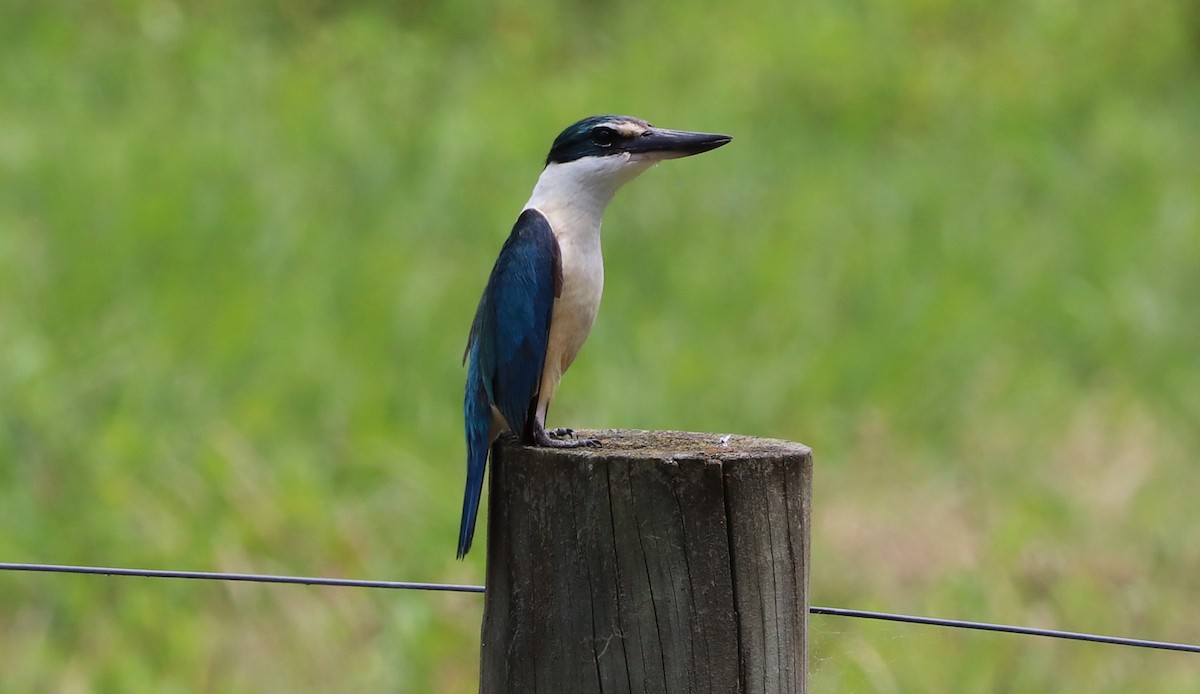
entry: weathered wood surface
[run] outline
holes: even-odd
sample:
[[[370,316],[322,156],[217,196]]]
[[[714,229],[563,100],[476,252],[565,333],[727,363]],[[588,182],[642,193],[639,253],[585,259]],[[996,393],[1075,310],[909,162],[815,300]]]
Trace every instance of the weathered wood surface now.
[[[602,440],[600,449],[549,449],[498,442],[491,473],[480,691],[555,694],[634,692],[759,693],[806,692],[809,536],[812,460],[809,448],[786,441],[693,433],[598,430],[577,433]]]

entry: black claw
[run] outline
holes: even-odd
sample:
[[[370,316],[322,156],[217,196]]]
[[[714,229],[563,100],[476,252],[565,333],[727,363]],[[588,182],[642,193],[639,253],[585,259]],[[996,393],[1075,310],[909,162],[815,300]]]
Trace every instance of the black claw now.
[[[567,428],[560,428],[550,431],[544,430],[534,422],[534,427],[531,433],[533,443],[539,446],[557,448],[596,447],[602,445],[598,439],[590,438],[574,439],[574,430]]]
[[[547,437],[536,440],[536,444],[544,447],[561,448],[574,448],[599,445],[598,441],[594,439],[558,439]]]

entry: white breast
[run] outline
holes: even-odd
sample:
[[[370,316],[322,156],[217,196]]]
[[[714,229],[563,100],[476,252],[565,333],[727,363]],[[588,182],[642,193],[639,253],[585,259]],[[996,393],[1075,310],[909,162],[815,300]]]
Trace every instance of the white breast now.
[[[558,236],[561,255],[563,283],[561,296],[555,302],[552,318],[547,362],[559,361],[557,372],[560,376],[572,363],[590,332],[598,312],[602,297],[604,276],[599,227],[593,233],[584,235],[562,234]]]
[[[554,303],[546,357],[541,381],[540,398],[547,406],[555,391],[562,375],[575,359],[591,331],[600,306],[603,289],[603,263],[600,238],[600,219],[574,214],[569,210],[537,208],[547,216],[559,244],[562,279],[561,293]]]
[[[546,411],[562,375],[574,360],[591,331],[601,303],[604,277],[600,230],[603,213],[619,187],[646,169],[652,162],[631,160],[627,155],[586,158],[566,163],[547,165],[525,207],[539,210],[547,217],[559,243],[563,282],[561,295],[554,303],[546,361],[542,377],[537,416],[544,424]]]

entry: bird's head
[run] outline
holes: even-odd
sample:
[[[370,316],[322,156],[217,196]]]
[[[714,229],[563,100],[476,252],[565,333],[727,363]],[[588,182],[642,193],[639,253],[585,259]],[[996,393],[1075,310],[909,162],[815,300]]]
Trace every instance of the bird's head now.
[[[727,144],[732,139],[729,135],[673,130],[655,127],[643,120],[631,116],[601,115],[583,119],[567,127],[555,140],[546,158],[547,171],[557,170],[557,175],[569,179],[582,186],[593,186],[613,191],[659,161],[699,154]]]
[[[634,162],[654,162],[702,153],[727,144],[732,139],[729,135],[672,130],[655,127],[643,120],[631,116],[601,115],[583,119],[567,127],[555,140],[547,157],[547,164],[562,164],[589,157],[612,158]]]

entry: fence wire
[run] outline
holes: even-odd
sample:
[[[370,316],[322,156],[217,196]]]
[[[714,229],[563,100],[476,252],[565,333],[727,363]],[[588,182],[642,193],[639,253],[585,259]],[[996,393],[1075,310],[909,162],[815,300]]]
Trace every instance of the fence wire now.
[[[130,577],[232,581],[319,586],[458,592],[483,593],[485,586],[333,578],[278,575],[141,569],[25,563],[0,563],[0,571],[11,571],[99,575]]]
[[[485,593],[485,586],[475,585],[390,581],[280,575],[164,570],[26,563],[0,563],[0,571],[99,575],[127,577],[253,582],[260,583],[383,589],[478,593]],[[962,629],[1045,637],[1123,646],[1196,653],[1200,653],[1200,645],[1002,624],[830,607],[810,606],[810,614],[887,621]]]

